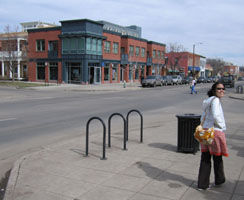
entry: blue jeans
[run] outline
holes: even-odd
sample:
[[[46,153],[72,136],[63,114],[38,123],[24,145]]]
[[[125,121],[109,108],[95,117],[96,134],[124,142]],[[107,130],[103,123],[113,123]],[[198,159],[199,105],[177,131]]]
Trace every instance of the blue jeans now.
[[[192,85],[191,90],[191,94],[196,93],[198,92],[195,90],[195,85]]]

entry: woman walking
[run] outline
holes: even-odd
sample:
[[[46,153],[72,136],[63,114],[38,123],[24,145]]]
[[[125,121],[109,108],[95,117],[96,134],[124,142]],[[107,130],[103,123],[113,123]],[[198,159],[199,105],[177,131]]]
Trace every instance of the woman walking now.
[[[211,89],[207,93],[209,98],[203,101],[203,113],[201,119],[202,120],[204,116],[206,110],[206,117],[202,128],[209,128],[214,127],[215,130],[213,143],[210,145],[205,145],[201,144],[201,160],[198,179],[198,190],[205,190],[210,188],[209,181],[210,183],[211,163],[211,157],[213,157],[214,167],[215,181],[215,185],[218,186],[224,183],[225,181],[224,167],[223,163],[222,156],[228,157],[228,152],[227,148],[225,135],[224,131],[226,130],[226,126],[225,122],[224,115],[221,103],[221,99],[224,95],[225,89],[224,85],[220,82],[217,82],[212,85]]]

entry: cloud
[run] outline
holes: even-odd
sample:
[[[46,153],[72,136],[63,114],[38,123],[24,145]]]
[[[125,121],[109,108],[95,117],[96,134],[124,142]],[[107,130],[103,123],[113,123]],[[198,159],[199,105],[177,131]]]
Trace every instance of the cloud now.
[[[170,42],[176,42],[183,45],[188,51],[192,51],[192,45],[201,41],[204,45],[196,46],[196,50],[204,56],[209,57],[217,56],[240,65],[244,65],[243,47],[244,39],[243,37],[244,33],[244,15],[243,11],[244,5],[244,0],[175,0],[118,0],[91,0],[87,1],[83,0],[64,0],[56,1],[44,0],[40,1],[32,0],[0,0],[0,33],[7,24],[13,25],[17,25],[22,22],[35,21],[41,21],[59,24],[59,21],[66,20],[87,18],[93,20],[103,20],[124,26],[135,25],[142,27],[142,37],[146,39],[155,41],[166,44]]]

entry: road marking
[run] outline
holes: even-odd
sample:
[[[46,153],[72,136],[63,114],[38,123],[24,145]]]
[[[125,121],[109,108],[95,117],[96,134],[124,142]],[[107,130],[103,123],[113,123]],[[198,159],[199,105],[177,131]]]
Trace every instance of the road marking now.
[[[17,118],[8,118],[6,119],[0,119],[0,122],[5,121],[17,120],[15,119]]]

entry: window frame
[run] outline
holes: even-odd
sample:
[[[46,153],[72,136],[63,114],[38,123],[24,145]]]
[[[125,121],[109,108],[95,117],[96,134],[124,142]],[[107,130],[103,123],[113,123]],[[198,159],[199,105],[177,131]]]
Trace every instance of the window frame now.
[[[137,58],[140,54],[140,47],[136,46],[136,51],[135,54]]]
[[[129,47],[129,56],[134,56],[134,47],[135,46],[131,45]]]
[[[110,53],[111,51],[111,42],[109,41],[105,41],[104,44],[104,52],[106,53]]]
[[[37,62],[36,67],[37,68],[36,71],[36,79],[39,80],[44,80],[44,82],[46,77],[45,68],[45,62]],[[39,74],[41,72],[39,70],[41,69],[41,67],[43,71],[44,69],[44,74],[42,71],[42,74]],[[43,78],[38,78],[42,75],[43,75]]]
[[[117,42],[113,42],[113,52],[114,54],[118,54],[119,52],[119,43]]]
[[[44,52],[45,50],[45,40],[43,39],[37,39],[36,42],[36,51],[39,52]]]

